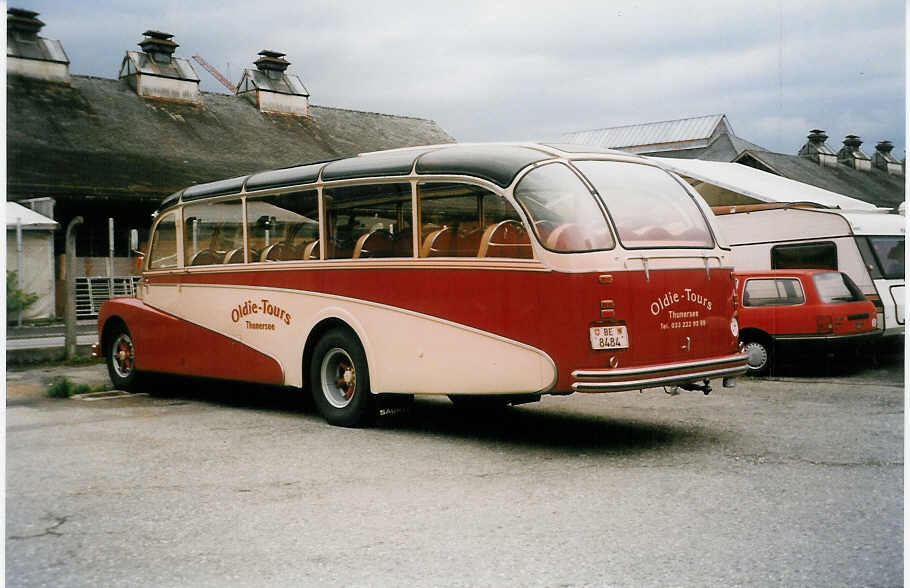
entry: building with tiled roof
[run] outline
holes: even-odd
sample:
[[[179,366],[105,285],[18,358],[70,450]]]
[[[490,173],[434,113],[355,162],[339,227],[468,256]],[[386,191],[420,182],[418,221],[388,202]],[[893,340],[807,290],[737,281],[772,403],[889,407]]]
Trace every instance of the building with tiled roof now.
[[[8,17],[7,134],[7,200],[44,203],[38,209],[64,226],[77,215],[85,218],[77,236],[77,254],[82,257],[99,257],[108,255],[108,217],[114,218],[116,255],[127,255],[129,229],[147,232],[152,212],[168,194],[194,184],[307,162],[350,156],[361,152],[455,141],[432,120],[311,105],[308,92],[298,78],[284,70],[291,64],[280,53],[268,51],[244,75],[244,84],[232,95],[200,92],[199,78],[190,60],[174,55],[178,45],[167,32],[147,31],[138,51],[126,51],[117,80],[69,74],[67,57],[60,43],[37,36],[43,24],[34,12],[10,9]],[[63,231],[58,231],[56,251],[63,253]]]

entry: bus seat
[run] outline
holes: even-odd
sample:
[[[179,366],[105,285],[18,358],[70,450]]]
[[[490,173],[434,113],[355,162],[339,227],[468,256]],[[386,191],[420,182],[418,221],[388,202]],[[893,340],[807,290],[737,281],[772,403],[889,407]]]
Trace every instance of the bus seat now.
[[[409,229],[398,233],[394,237],[392,249],[392,256],[397,257],[411,257],[413,253],[413,232]]]
[[[222,258],[218,256],[212,251],[208,249],[204,249],[199,251],[193,255],[190,265],[192,266],[209,265],[218,264],[222,262]]]
[[[293,249],[283,242],[278,242],[270,245],[263,249],[262,253],[260,254],[259,261],[281,261],[293,259]]]
[[[224,257],[223,264],[244,263],[243,248],[236,248],[227,252]]]
[[[390,257],[393,249],[392,246],[393,240],[391,234],[384,229],[377,229],[359,237],[354,248],[352,259],[365,258],[373,258]]]
[[[309,243],[304,247],[303,252],[299,259],[305,260],[318,259],[320,258],[319,241],[318,239]]]
[[[582,251],[590,248],[589,244],[578,224],[574,223],[567,223],[557,226],[545,241],[547,248],[560,251]]]
[[[420,257],[444,257],[455,255],[456,238],[456,231],[450,227],[443,227],[432,232],[426,236],[421,246]]]
[[[457,231],[453,255],[460,257],[476,257],[484,231],[480,227],[465,231]]]
[[[530,241],[524,227],[519,221],[508,219],[487,227],[482,237],[477,256],[484,257],[533,258]]]

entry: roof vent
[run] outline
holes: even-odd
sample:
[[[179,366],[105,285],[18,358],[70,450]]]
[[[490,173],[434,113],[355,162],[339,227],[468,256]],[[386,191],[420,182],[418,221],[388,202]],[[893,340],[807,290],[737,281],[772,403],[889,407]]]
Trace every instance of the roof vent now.
[[[69,60],[60,42],[39,37],[38,34],[45,24],[37,18],[38,12],[11,7],[7,12],[7,73],[56,82],[71,83],[71,78],[68,68]]]
[[[857,135],[847,135],[843,141],[844,147],[837,153],[838,161],[855,169],[863,171],[871,171],[872,167],[871,159],[860,148],[862,141]]]
[[[900,176],[904,175],[903,165],[891,153],[893,149],[893,144],[887,140],[883,140],[876,144],[876,150],[873,156],[873,165],[878,168],[890,174]]]
[[[188,59],[174,56],[174,52],[179,45],[172,40],[172,34],[149,29],[142,34],[146,37],[138,45],[142,48],[141,52],[127,51],[120,70],[119,78],[126,80],[139,96],[189,102],[199,102],[202,97],[198,87],[199,78]]]
[[[244,96],[262,112],[307,116],[309,93],[297,75],[287,73],[287,69],[291,64],[285,58],[285,53],[269,50],[259,51],[260,58],[255,61],[256,69],[245,69],[242,78],[238,84],[237,95]]]
[[[811,159],[821,165],[831,167],[837,167],[837,156],[826,143],[828,137],[824,130],[816,129],[812,129],[807,137],[809,141],[799,150],[799,155]]]
[[[171,34],[158,31],[149,30],[142,33],[147,37],[138,44],[143,50],[147,54],[157,63],[169,64],[176,49],[179,45],[170,39],[174,36]]]

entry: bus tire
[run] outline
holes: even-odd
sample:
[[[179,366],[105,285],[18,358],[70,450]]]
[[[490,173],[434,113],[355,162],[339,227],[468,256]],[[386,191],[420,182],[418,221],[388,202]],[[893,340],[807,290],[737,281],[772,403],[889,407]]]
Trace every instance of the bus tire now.
[[[315,346],[310,367],[310,380],[313,399],[318,410],[329,424],[348,427],[358,427],[371,425],[375,421],[378,411],[376,401],[370,391],[368,368],[364,351],[358,340],[349,330],[335,329],[325,334]]]
[[[135,366],[135,351],[129,330],[125,325],[121,324],[115,327],[110,334],[110,343],[107,347],[105,357],[109,376],[115,389],[127,391],[136,391],[139,381],[139,376]]]

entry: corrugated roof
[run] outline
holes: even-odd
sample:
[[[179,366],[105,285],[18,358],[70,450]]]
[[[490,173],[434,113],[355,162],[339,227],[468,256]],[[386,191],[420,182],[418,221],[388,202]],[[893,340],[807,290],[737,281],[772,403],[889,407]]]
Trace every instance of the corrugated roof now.
[[[723,188],[763,202],[810,202],[829,207],[838,207],[845,210],[863,210],[876,209],[873,204],[760,170],[736,163],[697,160],[691,159],[651,158],[680,175]]]
[[[588,144],[608,148],[627,148],[702,141],[706,143],[726,115],[720,114],[674,120],[573,132],[562,135],[561,142]]]

